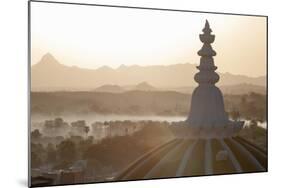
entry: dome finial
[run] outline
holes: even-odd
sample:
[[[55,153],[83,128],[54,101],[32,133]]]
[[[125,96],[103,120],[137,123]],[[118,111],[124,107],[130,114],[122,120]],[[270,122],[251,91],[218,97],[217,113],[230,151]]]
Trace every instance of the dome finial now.
[[[209,34],[213,31],[210,29],[210,26],[208,21],[206,18],[205,26],[203,30],[201,30],[205,33]]]
[[[205,27],[206,28],[210,28],[208,20],[206,18]]]

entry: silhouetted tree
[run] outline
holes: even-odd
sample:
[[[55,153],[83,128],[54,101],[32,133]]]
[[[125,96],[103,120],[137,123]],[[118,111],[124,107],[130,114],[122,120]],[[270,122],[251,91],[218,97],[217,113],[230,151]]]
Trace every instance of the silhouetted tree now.
[[[37,144],[31,143],[31,167],[34,168],[40,167],[41,163],[42,164],[45,152],[44,148],[43,148],[42,144]]]
[[[84,130],[86,134],[87,135],[90,129],[89,126],[86,126],[85,125]]]
[[[31,134],[31,142],[32,140],[36,140],[40,138],[41,138],[42,135],[38,129],[36,129],[32,131]]]
[[[47,154],[47,159],[46,159],[48,163],[52,163],[56,162],[56,152],[55,148],[53,144],[49,143],[47,146],[46,150]]]
[[[62,161],[64,166],[66,166],[72,163],[76,158],[76,150],[75,143],[72,141],[68,139],[63,141],[58,145],[57,146],[57,151],[60,161]]]
[[[31,152],[31,168],[36,168],[40,167],[41,163],[42,165],[42,160],[39,155],[40,154],[34,153],[36,152]]]

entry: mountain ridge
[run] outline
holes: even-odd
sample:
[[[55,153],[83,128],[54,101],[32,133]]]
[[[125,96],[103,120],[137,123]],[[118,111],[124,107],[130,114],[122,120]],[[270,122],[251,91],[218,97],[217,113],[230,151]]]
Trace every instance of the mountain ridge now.
[[[49,90],[70,89],[77,90],[81,89],[92,90],[103,85],[109,84],[118,85],[135,85],[138,83],[146,82],[157,88],[162,87],[172,87],[193,86],[197,85],[193,78],[194,75],[197,71],[196,64],[185,63],[169,65],[157,65],[145,66],[135,65],[129,66],[125,65],[121,65],[115,69],[108,66],[104,66],[96,69],[91,69],[81,68],[77,66],[68,66],[60,63],[54,56],[47,52],[37,64],[32,65],[31,70],[31,90]],[[266,76],[255,77],[251,77],[243,75],[236,75],[229,73],[219,73],[221,78],[218,85],[224,85],[251,84],[261,86],[265,86],[266,82]]]

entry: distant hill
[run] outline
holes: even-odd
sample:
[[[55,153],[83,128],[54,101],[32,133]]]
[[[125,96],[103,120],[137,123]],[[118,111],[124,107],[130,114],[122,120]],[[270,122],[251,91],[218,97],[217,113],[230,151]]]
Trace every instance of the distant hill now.
[[[153,91],[157,90],[157,89],[148,83],[147,82],[144,82],[137,84],[134,89],[134,90],[145,91]]]
[[[93,90],[93,91],[98,92],[118,93],[120,93],[128,91],[135,91],[133,90],[140,91],[155,91],[159,90],[148,83],[146,82],[142,82],[136,85],[128,86],[121,87],[123,86],[116,85],[113,85],[109,84],[103,85]]]
[[[171,115],[186,114],[189,108],[190,96],[191,95],[168,91],[163,92],[159,91],[129,91],[121,93],[97,92],[87,92],[78,91],[74,92],[31,92],[31,110],[32,114],[52,115],[75,114],[89,114],[93,113],[102,114],[116,114],[139,115]]]
[[[246,94],[252,92],[263,94],[266,94],[266,87],[258,85],[248,84],[242,83],[244,84],[226,85],[219,86],[223,94],[230,94],[237,95]],[[195,88],[197,86],[191,86],[189,87],[169,88],[165,89],[168,90],[174,91],[182,93],[187,93],[191,94]]]
[[[92,91],[98,92],[119,93],[121,93],[129,91],[135,91],[133,90],[140,91],[173,91],[186,94],[192,94],[196,86],[183,87],[173,88],[157,88],[152,86],[148,83],[147,82],[143,82],[133,86],[129,86],[109,85],[111,84],[101,86]],[[266,87],[257,85],[247,84],[238,84],[234,85],[226,85],[220,86],[221,91],[225,94],[239,95],[244,94],[248,94],[252,92],[262,94],[266,94]]]
[[[99,92],[103,92],[116,93],[120,93],[126,91],[126,90],[121,87],[117,85],[111,85],[107,84],[109,85],[104,85],[99,87],[94,90],[94,91]]]
[[[73,92],[31,92],[31,114],[46,115],[48,116],[53,115],[57,116],[70,115],[82,115],[80,114],[89,115],[97,114],[116,115],[120,114],[125,115],[147,115],[170,116],[186,116],[190,108],[191,94],[181,93],[173,91],[127,91],[122,93],[78,91]],[[229,111],[235,109],[253,110],[253,113],[259,115],[259,110],[265,111],[266,107],[266,96],[252,93],[253,94],[235,95],[224,95],[224,101],[226,110]],[[243,97],[245,104],[241,105]]]
[[[244,94],[252,92],[263,94],[266,94],[266,87],[264,86],[249,84],[239,84],[235,85],[231,85],[221,86],[220,88],[224,94],[230,94],[237,95]]]
[[[197,72],[196,65],[187,63],[183,64],[178,64],[163,66],[165,65],[141,66],[136,65],[128,66],[123,65],[115,69],[105,66],[95,69],[86,69],[73,66],[66,66],[62,64],[49,53],[44,55],[40,61],[31,67],[31,89],[34,91],[54,91],[71,90],[75,91],[88,90],[93,90],[98,87],[105,85],[111,84],[120,86],[135,85],[138,83],[146,82],[150,85],[156,88],[177,88],[185,86],[191,86],[193,87],[197,85],[193,78],[195,73]],[[265,76],[257,77],[251,77],[240,75],[235,75],[228,73],[219,73],[221,78],[220,79],[219,85],[226,85],[249,84],[261,86],[265,86],[266,82]]]

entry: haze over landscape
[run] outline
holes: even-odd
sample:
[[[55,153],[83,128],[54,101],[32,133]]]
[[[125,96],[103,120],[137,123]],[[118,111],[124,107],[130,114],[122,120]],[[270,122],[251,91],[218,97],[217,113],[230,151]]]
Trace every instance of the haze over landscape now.
[[[103,66],[97,69],[87,69],[76,66],[67,66],[60,62],[51,54],[47,52],[38,63],[32,66],[31,71],[31,85],[32,91],[60,91],[64,90],[81,91],[98,91],[121,92],[128,90],[170,90],[182,92],[192,92],[193,87],[197,85],[194,81],[193,77],[197,70],[196,65],[188,63],[183,64],[163,65],[145,66],[133,65],[129,66],[121,65],[117,68],[112,68],[107,66]],[[247,91],[251,90],[263,93],[265,92],[266,76],[252,77],[241,75],[237,75],[229,73],[219,73],[221,78],[219,84],[220,85],[229,89],[234,88],[243,89]],[[137,89],[135,85],[143,83]]]
[[[136,9],[117,9],[113,7],[93,7],[81,6],[78,8],[74,6],[37,3],[32,5],[34,15],[31,19],[31,49],[32,53],[31,60],[32,65],[38,63],[44,54],[50,52],[61,63],[68,66],[76,66],[87,69],[98,69],[103,66],[107,66],[111,68],[118,69],[122,64],[129,67],[136,65],[144,66],[163,65],[172,65],[189,63],[194,65],[192,68],[200,62],[197,53],[201,46],[201,42],[198,39],[198,34],[202,29],[202,25],[207,17],[211,24],[213,32],[216,34],[216,42],[212,45],[217,52],[215,58],[216,64],[219,72],[223,73],[240,74],[253,77],[266,76],[266,18],[260,17],[182,12],[156,11]]]
[[[55,185],[157,178],[267,171],[267,119],[266,18],[245,16],[182,12],[90,6],[78,6],[59,4],[32,2],[31,37],[31,86],[29,110],[31,115],[30,128],[30,173],[32,186]]]

